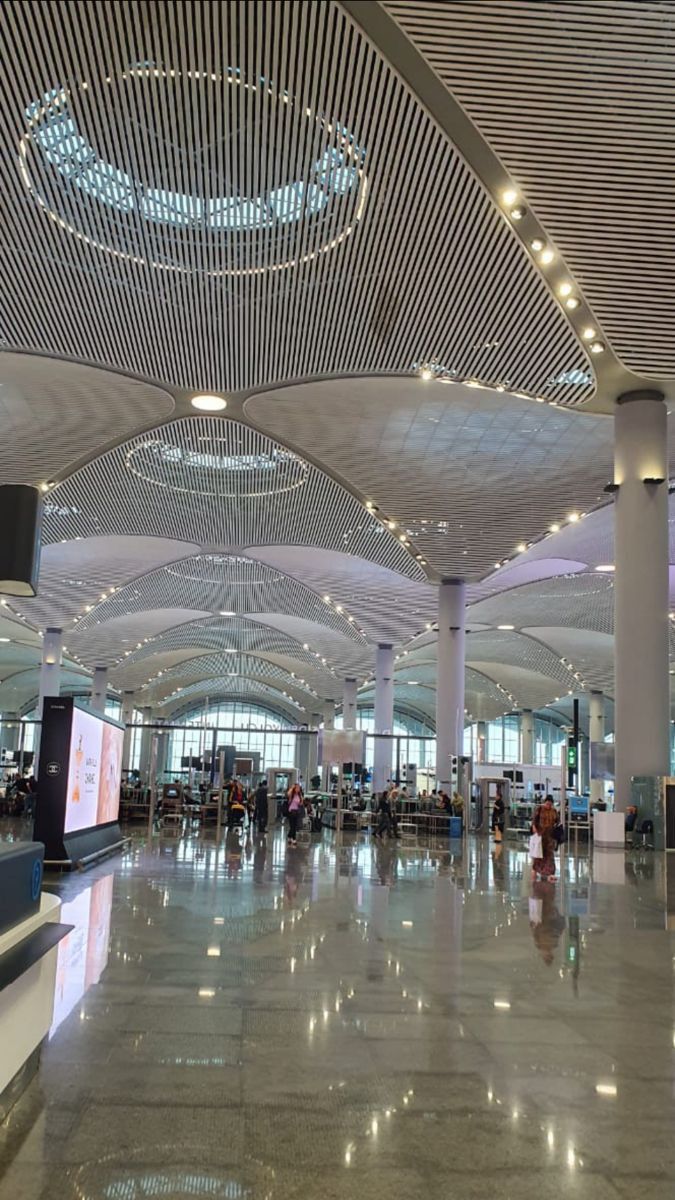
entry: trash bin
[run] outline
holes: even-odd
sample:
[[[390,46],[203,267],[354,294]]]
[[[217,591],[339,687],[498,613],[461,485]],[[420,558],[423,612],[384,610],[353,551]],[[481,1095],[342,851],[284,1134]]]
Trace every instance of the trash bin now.
[[[462,816],[450,816],[449,825],[449,834],[450,838],[462,838]]]

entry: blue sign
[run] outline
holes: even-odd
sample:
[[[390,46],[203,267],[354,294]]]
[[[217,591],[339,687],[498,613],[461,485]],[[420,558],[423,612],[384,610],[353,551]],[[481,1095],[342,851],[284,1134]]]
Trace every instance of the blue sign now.
[[[34,861],[31,878],[31,896],[33,901],[37,901],[40,895],[43,872],[43,865],[39,858]]]

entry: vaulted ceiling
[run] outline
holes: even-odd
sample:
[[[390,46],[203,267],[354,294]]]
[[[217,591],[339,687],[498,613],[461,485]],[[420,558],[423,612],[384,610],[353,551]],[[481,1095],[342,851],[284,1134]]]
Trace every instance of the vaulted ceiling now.
[[[277,2],[67,4],[8,1],[0,18],[1,221],[0,226],[0,479],[40,486],[45,494],[41,583],[35,601],[4,601],[0,650],[0,712],[29,707],[36,697],[41,632],[62,627],[69,653],[66,686],[84,687],[94,667],[107,666],[111,687],[164,714],[215,692],[260,697],[304,721],[341,695],[344,676],[356,676],[367,700],[378,640],[397,646],[397,701],[434,715],[436,587],[444,576],[468,580],[467,709],[482,718],[519,706],[563,708],[569,692],[613,687],[612,579],[612,511],[603,488],[612,473],[611,386],[631,373],[664,382],[673,374],[672,241],[663,215],[671,206],[672,115],[665,71],[675,38],[675,5],[619,3],[610,23],[598,4]],[[221,413],[197,413],[190,399],[206,391],[227,404]]]

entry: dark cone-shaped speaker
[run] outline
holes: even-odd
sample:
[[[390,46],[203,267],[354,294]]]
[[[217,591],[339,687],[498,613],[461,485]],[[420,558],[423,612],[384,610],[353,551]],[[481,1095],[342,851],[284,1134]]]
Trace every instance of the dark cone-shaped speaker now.
[[[41,526],[42,508],[40,491],[32,486],[21,484],[0,485],[0,593],[13,596],[30,597],[37,595],[41,541]]]

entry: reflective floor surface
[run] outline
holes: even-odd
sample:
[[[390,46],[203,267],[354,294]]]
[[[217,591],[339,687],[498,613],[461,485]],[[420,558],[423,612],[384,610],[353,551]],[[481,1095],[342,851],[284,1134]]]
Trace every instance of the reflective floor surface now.
[[[63,919],[76,927],[60,950],[54,1023],[38,1076],[0,1131],[0,1200],[144,1200],[151,1197],[225,1197],[233,1200],[383,1200],[560,1197],[673,1199],[675,1180],[675,938],[669,930],[675,887],[663,855],[568,855],[556,885],[532,884],[524,852],[479,841],[438,846],[374,845],[365,838],[336,845],[329,835],[305,848],[287,850],[278,832],[264,841],[237,839],[217,851],[212,841],[138,838],[125,855],[53,884],[63,897]]]

